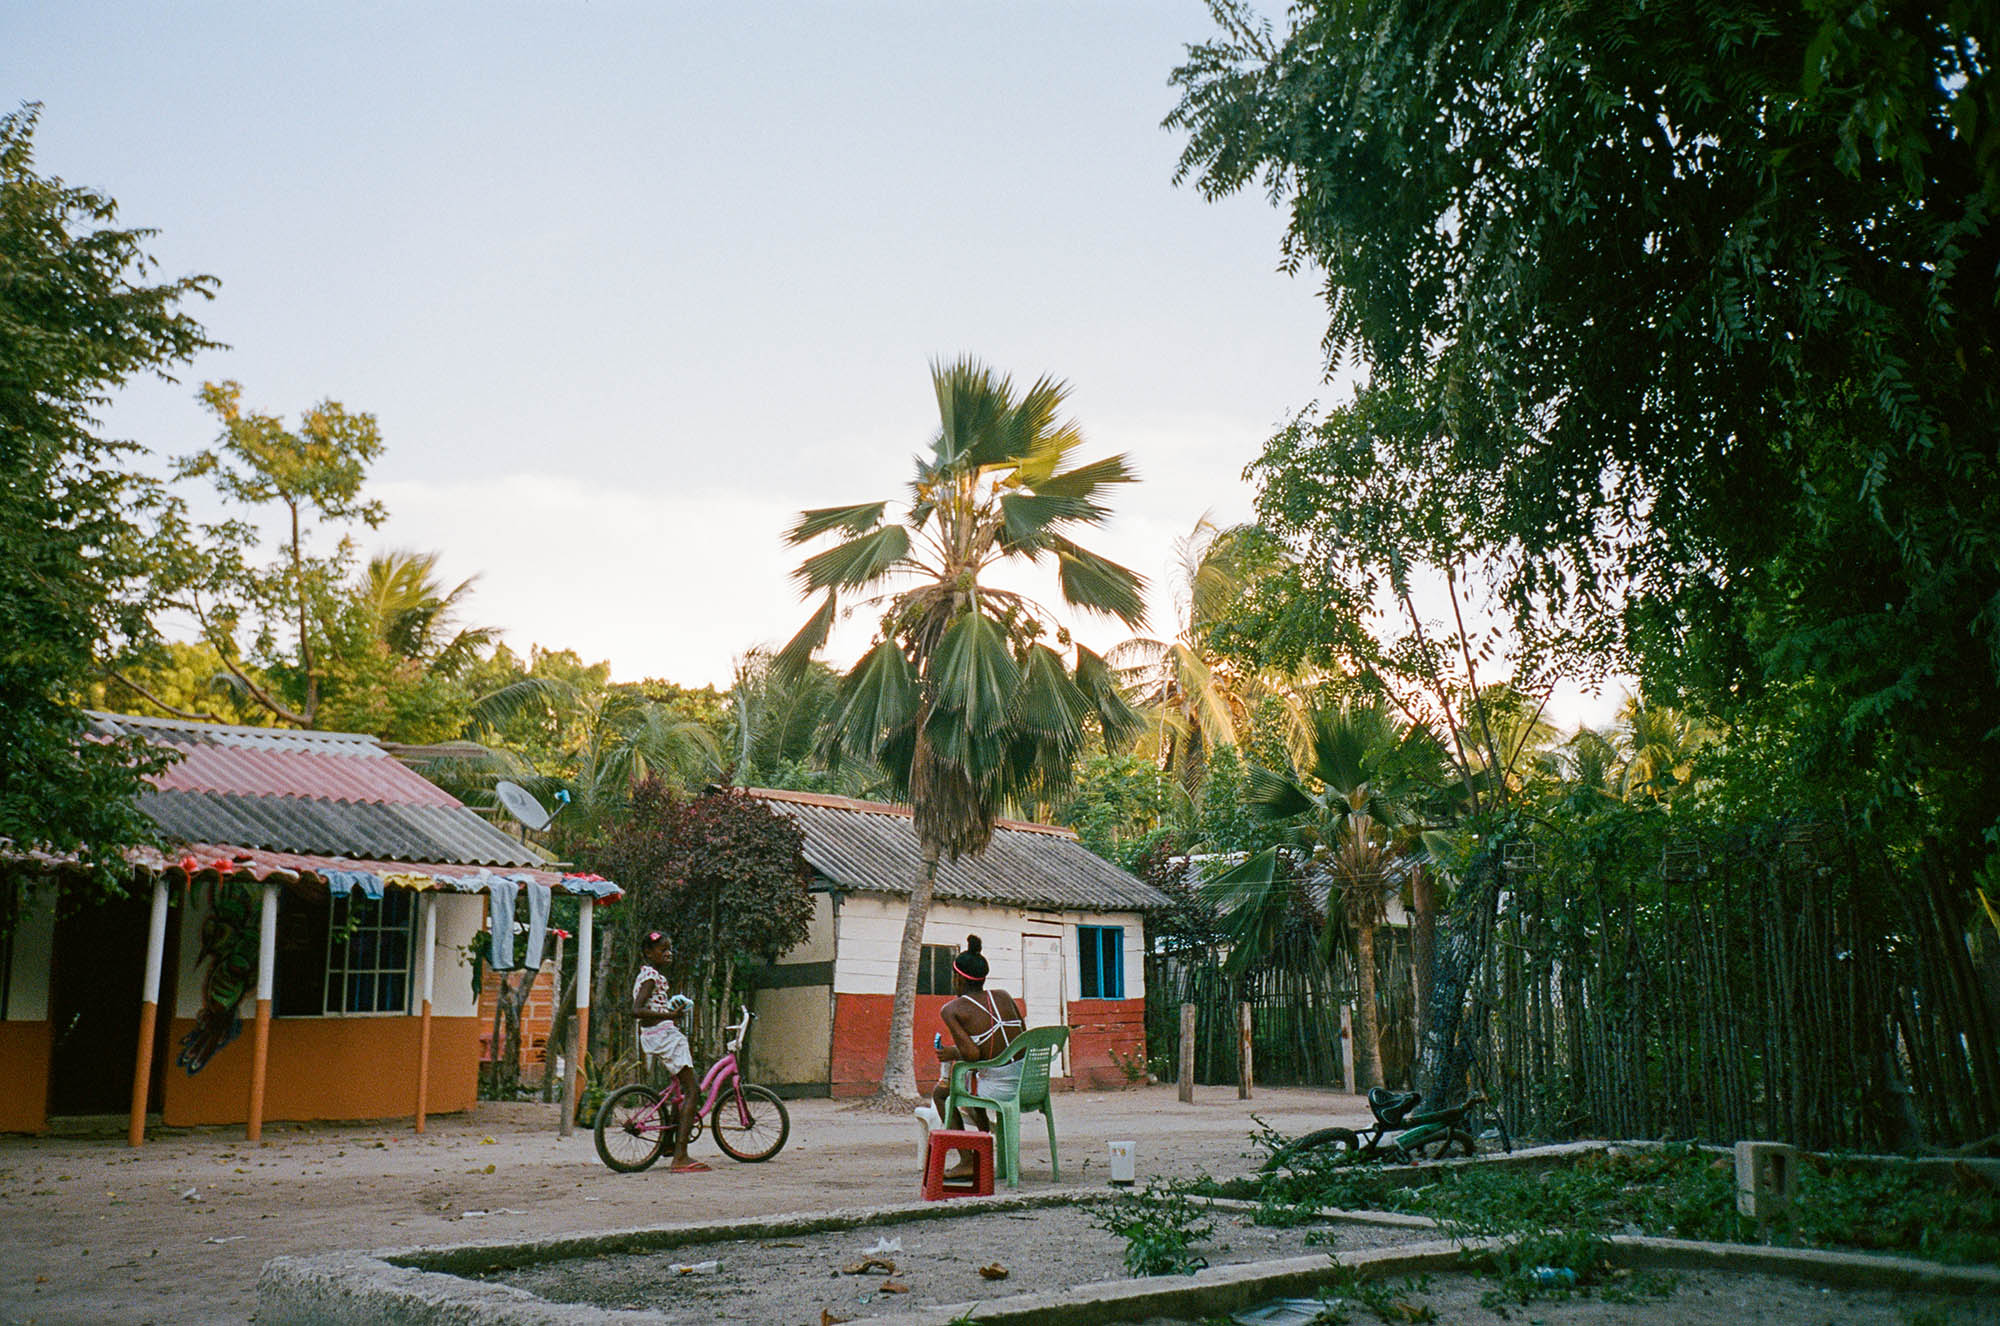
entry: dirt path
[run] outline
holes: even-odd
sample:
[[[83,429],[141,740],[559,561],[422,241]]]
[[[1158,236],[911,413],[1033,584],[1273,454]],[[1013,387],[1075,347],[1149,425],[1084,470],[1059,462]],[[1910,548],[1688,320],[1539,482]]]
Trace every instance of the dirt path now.
[[[705,1136],[694,1151],[717,1168],[705,1175],[616,1175],[598,1163],[587,1131],[556,1137],[554,1106],[486,1104],[470,1115],[436,1118],[421,1137],[402,1124],[267,1126],[262,1144],[247,1144],[240,1129],[205,1129],[161,1135],[136,1151],[117,1133],[83,1138],[0,1138],[0,1322],[198,1323],[253,1320],[257,1271],[269,1257],[342,1249],[516,1238],[906,1201],[917,1195],[916,1128],[912,1119],[853,1111],[824,1100],[791,1102],[792,1136],[783,1154],[764,1166],[727,1161]],[[1110,1138],[1135,1139],[1139,1175],[1235,1174],[1247,1169],[1254,1113],[1286,1131],[1367,1118],[1351,1097],[1316,1089],[1260,1089],[1252,1102],[1239,1102],[1232,1088],[1200,1088],[1194,1106],[1180,1105],[1171,1086],[1056,1097],[1065,1184],[1102,1188]],[[1025,1142],[1024,1192],[1049,1190],[1046,1142],[1034,1135]]]

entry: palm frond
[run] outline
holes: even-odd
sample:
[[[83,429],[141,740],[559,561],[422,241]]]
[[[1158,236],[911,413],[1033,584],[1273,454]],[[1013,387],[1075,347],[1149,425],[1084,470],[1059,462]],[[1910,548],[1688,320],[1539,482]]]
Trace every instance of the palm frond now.
[[[837,545],[807,559],[792,573],[805,594],[828,588],[860,588],[876,582],[908,554],[909,532],[900,525],[887,525]]]
[[[830,589],[821,605],[796,634],[773,658],[773,670],[782,678],[794,678],[799,675],[826,641],[837,613],[837,591]]]
[[[842,529],[851,534],[862,534],[879,524],[886,509],[886,501],[851,506],[814,509],[802,512],[799,520],[786,534],[786,541],[795,546],[835,529]]]
[[[918,678],[901,649],[891,640],[879,641],[839,682],[835,707],[828,726],[828,746],[844,755],[874,758],[887,734],[910,725],[920,705]]]
[[[975,732],[996,728],[1004,718],[1020,680],[1020,670],[1011,653],[1004,630],[981,612],[973,611],[962,615],[945,633],[926,673],[933,690],[935,712],[952,714],[956,723]]]
[[[1140,628],[1145,621],[1144,578],[1127,568],[1091,552],[1060,536],[1049,536],[1048,545],[1057,553],[1059,581],[1065,600],[1074,606],[1118,618],[1134,629]]]
[[[1080,689],[1090,698],[1107,748],[1115,751],[1126,749],[1145,728],[1144,718],[1126,699],[1117,674],[1100,656],[1078,645],[1075,678]]]
[[[1013,726],[1043,741],[1059,737],[1072,745],[1094,712],[1093,701],[1068,673],[1061,657],[1046,645],[1036,644],[1027,650],[1014,708],[1010,717]]]

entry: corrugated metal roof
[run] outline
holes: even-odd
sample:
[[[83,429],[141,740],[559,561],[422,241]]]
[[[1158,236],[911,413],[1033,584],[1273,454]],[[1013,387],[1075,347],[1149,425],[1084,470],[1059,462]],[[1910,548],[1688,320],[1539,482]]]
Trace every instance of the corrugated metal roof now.
[[[540,850],[512,838],[393,757],[372,737],[356,734],[270,729],[93,713],[94,726],[103,735],[130,734],[176,751],[181,757],[140,798],[140,808],[173,840],[324,857],[439,865],[514,867],[549,864]]]
[[[936,891],[937,898],[1078,911],[1149,910],[1170,903],[1163,893],[1084,848],[1067,828],[1000,820],[987,850],[978,856],[940,862]],[[907,895],[922,862],[909,808],[842,798],[754,788],[751,793],[798,822],[805,835],[804,854],[815,870],[840,888]]]
[[[247,851],[238,846],[203,843],[184,844],[173,854],[142,847],[127,854],[135,863],[157,870],[185,870],[195,877],[209,872],[261,882],[275,878],[322,877],[330,871],[363,871],[381,875],[428,875],[440,882],[469,881],[468,888],[480,884],[488,875],[487,868],[459,864],[377,860],[268,851]],[[502,873],[509,879],[525,876],[558,890],[615,902],[624,895],[614,884],[608,892],[595,876],[571,876],[557,870],[509,868]]]

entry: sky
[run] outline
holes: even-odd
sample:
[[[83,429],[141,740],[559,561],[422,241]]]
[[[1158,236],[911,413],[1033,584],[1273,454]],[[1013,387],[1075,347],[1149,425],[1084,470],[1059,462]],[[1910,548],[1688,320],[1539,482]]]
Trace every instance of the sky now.
[[[1177,100],[1169,73],[1214,26],[1199,0],[701,5],[605,0],[400,4],[80,3],[0,7],[0,105],[42,102],[36,169],[115,196],[122,224],[155,228],[156,275],[213,274],[221,287],[196,313],[218,342],[170,383],[143,380],[121,390],[104,424],[163,459],[205,447],[216,428],[194,397],[203,380],[239,380],[247,407],[289,418],[326,397],[377,416],[386,445],[370,488],[392,515],[362,548],[438,551],[449,582],[478,575],[467,618],[500,627],[517,651],[536,643],[611,661],[614,677],[726,686],[740,653],[786,640],[811,612],[788,577],[802,555],[781,539],[797,510],[898,496],[937,423],[929,365],[970,353],[1023,384],[1045,375],[1067,380],[1088,456],[1126,452],[1143,480],[1114,494],[1112,522],[1085,543],[1152,579],[1153,634],[1173,631],[1174,544],[1205,515],[1227,524],[1252,514],[1244,468],[1285,419],[1351,389],[1329,373],[1319,345],[1327,321],[1314,274],[1278,270],[1284,217],[1259,191],[1212,203],[1172,181],[1183,139],[1160,125]],[[859,654],[872,623],[855,621],[834,636],[829,662]],[[1098,649],[1131,634],[1119,622],[1070,621]],[[1608,703],[1563,696],[1560,713],[1593,716]]]

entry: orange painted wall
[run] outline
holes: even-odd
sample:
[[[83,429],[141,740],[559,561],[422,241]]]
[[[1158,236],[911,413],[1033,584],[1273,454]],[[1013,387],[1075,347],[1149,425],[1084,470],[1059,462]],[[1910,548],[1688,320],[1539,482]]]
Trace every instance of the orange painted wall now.
[[[420,1019],[412,1016],[336,1018],[279,1018],[271,1023],[264,1113],[267,1121],[350,1120],[414,1116]],[[193,1077],[168,1063],[161,1117],[169,1127],[246,1122],[254,1024],[246,1018],[242,1033]],[[434,1018],[427,1109],[433,1115],[471,1110],[476,1106],[480,1024],[474,1018]],[[193,1021],[174,1019],[169,1050],[176,1052]]]
[[[1114,1048],[1123,1059],[1136,1054],[1142,1064],[1145,1058],[1145,1002],[1143,998],[1122,1000],[1070,1000],[1066,1011],[1073,1030],[1069,1045],[1070,1072],[1077,1087],[1103,1088],[1127,1086],[1128,1079],[1110,1054]]]
[[[50,1024],[45,1021],[0,1021],[0,1099],[0,1132],[43,1132],[47,1126],[48,1080],[52,1043]]]

